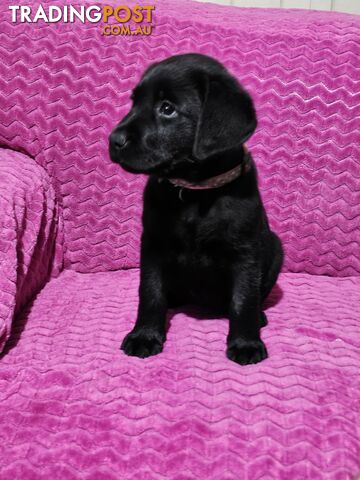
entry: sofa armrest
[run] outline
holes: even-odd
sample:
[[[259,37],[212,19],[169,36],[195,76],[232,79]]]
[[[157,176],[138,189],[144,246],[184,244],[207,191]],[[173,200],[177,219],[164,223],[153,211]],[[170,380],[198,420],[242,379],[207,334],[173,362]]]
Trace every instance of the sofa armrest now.
[[[0,149],[0,352],[10,334],[14,316],[44,285],[51,275],[55,274],[59,268],[59,262],[54,262],[54,256],[58,223],[58,209],[53,188],[48,173],[31,158],[18,152],[4,149]]]

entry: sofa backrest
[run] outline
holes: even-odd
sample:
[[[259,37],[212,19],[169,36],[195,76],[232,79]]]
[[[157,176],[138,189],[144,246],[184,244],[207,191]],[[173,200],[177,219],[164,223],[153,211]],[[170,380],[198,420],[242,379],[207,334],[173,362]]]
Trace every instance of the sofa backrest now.
[[[11,23],[11,14],[5,1],[0,6],[0,144],[25,151],[48,169],[53,178],[62,210],[64,225],[64,267],[86,272],[132,267],[138,265],[142,187],[145,179],[127,174],[111,163],[108,156],[107,138],[112,128],[129,109],[131,91],[147,65],[176,53],[197,52],[212,55],[225,64],[254,97],[260,125],[248,144],[258,165],[261,189],[272,227],[282,238],[286,252],[285,271],[333,275],[356,275],[360,274],[359,219],[360,149],[359,145],[360,17],[334,13],[232,8],[178,0],[178,3],[156,2],[153,33],[149,36],[101,36],[101,24],[85,23]],[[34,12],[40,3],[36,1],[31,3]],[[92,5],[89,0],[80,4]]]

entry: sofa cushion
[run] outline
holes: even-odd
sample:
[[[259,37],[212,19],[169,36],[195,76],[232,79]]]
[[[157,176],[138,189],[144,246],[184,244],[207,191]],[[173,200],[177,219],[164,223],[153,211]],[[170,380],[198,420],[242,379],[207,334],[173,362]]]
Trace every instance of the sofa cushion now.
[[[137,304],[138,270],[133,270],[88,274],[65,271],[56,279],[51,280],[16,323],[14,333],[1,361],[0,378],[0,470],[3,478],[49,479],[204,479],[208,480],[245,479],[350,479],[360,468],[358,420],[359,408],[359,325],[360,277],[336,278],[303,274],[282,274],[266,309],[270,324],[261,331],[268,348],[269,358],[260,364],[241,367],[225,358],[226,319],[209,319],[195,310],[184,313],[172,312],[168,337],[163,353],[143,360],[126,356],[118,349],[122,339],[133,325]]]

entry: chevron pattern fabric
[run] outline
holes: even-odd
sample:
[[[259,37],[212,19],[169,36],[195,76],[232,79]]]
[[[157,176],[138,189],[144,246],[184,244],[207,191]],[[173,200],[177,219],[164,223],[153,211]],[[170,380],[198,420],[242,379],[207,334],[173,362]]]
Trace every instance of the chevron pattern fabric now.
[[[352,480],[360,471],[359,399],[360,201],[360,16],[310,11],[243,9],[177,0],[156,2],[154,31],[150,37],[102,37],[100,24],[12,24],[7,2],[0,4],[0,247],[0,453],[0,478],[28,479],[215,480]],[[273,229],[282,237],[286,253],[285,268],[267,306],[268,325],[262,334],[270,355],[262,364],[240,367],[225,358],[226,319],[207,319],[197,311],[170,312],[170,330],[163,354],[143,360],[126,357],[118,347],[135,320],[137,301],[141,200],[145,178],[124,173],[108,159],[107,138],[112,128],[129,109],[130,93],[147,65],[174,54],[194,51],[211,55],[225,64],[252,94],[258,112],[259,128],[248,145],[258,166],[260,186]],[[62,5],[58,0],[40,4]],[[40,2],[30,2],[35,10]]]

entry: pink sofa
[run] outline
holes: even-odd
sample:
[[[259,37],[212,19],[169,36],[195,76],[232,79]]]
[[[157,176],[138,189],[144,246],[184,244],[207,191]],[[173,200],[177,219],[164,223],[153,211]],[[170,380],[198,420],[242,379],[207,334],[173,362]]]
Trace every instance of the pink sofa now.
[[[11,24],[7,1],[0,4],[0,330],[0,479],[187,480],[323,479],[350,480],[360,471],[359,413],[360,279],[359,225],[360,213],[360,44],[360,17],[334,13],[230,8],[180,0],[176,3],[156,2],[154,33],[148,37],[104,37],[98,24]],[[237,75],[254,97],[259,117],[259,128],[249,144],[258,165],[261,188],[272,226],[282,239],[287,254],[284,268],[267,306],[268,325],[262,332],[270,357],[260,364],[241,367],[225,358],[226,319],[205,319],[198,311],[170,312],[171,326],[163,354],[143,360],[125,356],[118,347],[136,318],[141,198],[144,179],[124,173],[108,159],[107,139],[111,129],[127,110],[131,91],[147,64],[175,53],[193,51],[213,55]]]

